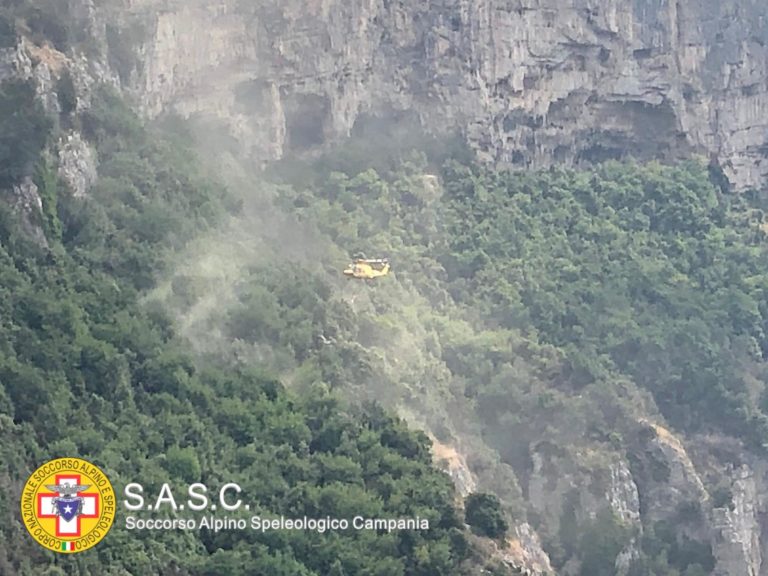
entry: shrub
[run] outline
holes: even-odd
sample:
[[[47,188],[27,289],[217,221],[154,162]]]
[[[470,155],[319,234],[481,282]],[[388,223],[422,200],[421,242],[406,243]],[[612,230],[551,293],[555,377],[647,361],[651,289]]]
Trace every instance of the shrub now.
[[[495,495],[482,493],[473,493],[467,497],[465,504],[465,520],[477,533],[492,538],[503,538],[508,530],[508,524],[504,517],[499,499]]]

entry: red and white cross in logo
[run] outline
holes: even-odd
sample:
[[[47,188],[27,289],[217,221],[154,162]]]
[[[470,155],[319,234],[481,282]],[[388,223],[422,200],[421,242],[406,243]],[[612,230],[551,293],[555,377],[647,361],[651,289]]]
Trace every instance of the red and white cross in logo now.
[[[66,495],[62,493],[46,492],[38,492],[38,518],[57,518],[56,537],[81,537],[81,529],[80,522],[81,518],[99,518],[100,497],[97,492],[92,493],[82,492],[77,495],[82,499],[83,504],[81,513],[68,521],[56,513],[55,499]],[[56,475],[55,480],[57,486],[68,485],[81,485],[81,475]]]

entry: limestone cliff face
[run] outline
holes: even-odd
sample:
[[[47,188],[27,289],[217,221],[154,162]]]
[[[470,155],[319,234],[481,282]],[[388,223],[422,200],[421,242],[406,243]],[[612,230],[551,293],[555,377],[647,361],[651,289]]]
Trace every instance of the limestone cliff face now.
[[[432,131],[458,127],[485,159],[513,166],[544,166],[554,162],[575,164],[627,155],[668,158],[697,152],[717,159],[732,182],[740,187],[761,185],[768,170],[766,156],[768,133],[768,6],[760,0],[439,0],[427,3],[385,0],[267,0],[259,3],[240,0],[131,0],[112,18],[141,30],[140,64],[132,72],[128,83],[150,116],[172,107],[184,114],[210,115],[225,120],[242,145],[258,159],[266,160],[346,136],[367,114],[419,120]]]
[[[761,549],[761,531],[758,517],[765,513],[764,505],[760,500],[764,498],[765,493],[760,494],[758,490],[765,490],[765,485],[761,485],[763,478],[757,478],[753,469],[745,464],[731,474],[733,498],[730,506],[713,510],[713,526],[715,533],[715,550],[719,564],[718,575],[742,574],[746,576],[758,576],[763,573],[763,553]]]
[[[76,95],[75,109],[82,110],[89,106],[93,89],[96,85],[103,84],[117,85],[118,81],[107,65],[97,59],[87,57],[80,53],[66,55],[49,45],[40,46],[22,37],[15,47],[0,49],[0,82],[11,79],[32,80],[37,96],[49,116],[59,120],[62,112],[57,91],[57,83],[65,71],[70,74],[74,84]],[[97,175],[97,159],[94,151],[77,130],[70,128],[58,142],[53,143],[48,152],[51,157],[55,157],[59,175],[75,197],[85,196],[96,181]],[[38,245],[47,247],[47,241],[41,225],[43,204],[37,186],[33,180],[33,169],[30,165],[28,174],[9,190],[0,190],[0,197],[9,202],[19,215],[23,228]]]
[[[526,493],[529,510],[534,512],[539,521],[538,528],[546,534],[558,534],[560,539],[567,538],[567,531],[583,525],[608,506],[623,525],[632,529],[634,536],[616,559],[615,574],[628,574],[633,561],[639,554],[638,545],[645,532],[656,530],[663,524],[672,525],[677,541],[693,541],[705,544],[712,552],[711,574],[718,576],[761,576],[768,573],[768,467],[764,460],[751,454],[739,441],[722,436],[683,438],[646,419],[641,419],[627,436],[632,439],[625,456],[604,448],[543,450],[539,448],[532,451],[532,466]],[[580,574],[579,564],[571,559],[556,572],[562,576]]]

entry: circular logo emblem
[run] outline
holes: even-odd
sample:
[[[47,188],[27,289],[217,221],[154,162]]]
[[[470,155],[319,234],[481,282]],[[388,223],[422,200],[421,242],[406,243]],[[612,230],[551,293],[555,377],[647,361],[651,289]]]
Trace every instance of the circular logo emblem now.
[[[87,461],[75,458],[61,458],[44,463],[29,477],[22,491],[21,512],[25,527],[35,540],[47,549],[61,553],[75,553],[88,550],[104,538],[113,524],[115,513],[115,494],[112,486],[105,474],[97,467]]]

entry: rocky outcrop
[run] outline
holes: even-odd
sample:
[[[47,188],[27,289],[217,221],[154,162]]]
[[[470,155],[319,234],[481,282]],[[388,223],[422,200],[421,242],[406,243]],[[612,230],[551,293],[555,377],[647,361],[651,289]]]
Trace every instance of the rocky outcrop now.
[[[459,496],[463,498],[476,491],[477,484],[475,479],[469,468],[465,458],[453,447],[441,442],[433,436],[431,438],[434,459],[451,478],[455,486]]]
[[[547,525],[549,532],[557,534],[564,530],[562,523],[568,521],[581,525],[597,516],[601,510],[609,509],[625,526],[632,526],[641,531],[641,519],[638,489],[627,462],[619,455],[608,451],[586,450],[550,449],[545,451],[539,448],[532,452],[532,468],[528,485],[528,501],[533,511]]]
[[[59,93],[59,81],[65,73],[71,78],[75,94],[74,112],[89,108],[94,88],[103,84],[118,86],[116,76],[100,59],[88,58],[82,54],[74,53],[68,56],[48,44],[37,45],[22,36],[17,46],[0,50],[0,82],[11,78],[28,80],[33,83],[38,98],[51,118],[60,118],[62,112]],[[69,130],[55,146],[53,151],[58,158],[58,175],[67,185],[75,197],[85,196],[96,180],[97,176],[95,152],[77,130]],[[31,178],[27,178],[13,189],[13,203],[26,215],[25,228],[33,226],[32,222],[39,219],[34,214],[37,206],[42,206],[38,191]],[[35,231],[33,235],[40,244],[44,240],[43,231],[34,225]]]
[[[753,471],[746,464],[732,472],[732,500],[729,505],[712,511],[712,524],[714,532],[713,549],[718,564],[716,576],[758,576],[762,574],[761,531],[758,519],[760,505],[758,493],[758,484]]]
[[[642,534],[642,520],[640,512],[640,505],[638,488],[632,475],[630,468],[623,458],[610,466],[611,480],[608,498],[612,511],[624,526],[633,526],[637,528],[638,534]],[[640,555],[638,539],[634,536],[616,558],[615,567],[617,576],[625,576],[630,573],[631,567]]]
[[[629,467],[625,461],[622,459],[610,466],[611,480],[608,495],[609,502],[613,511],[622,522],[630,525],[638,523],[641,519],[638,489]]]
[[[502,558],[510,565],[520,567],[530,576],[542,576],[553,573],[549,558],[543,550],[538,536],[528,523],[522,523],[514,528],[514,535],[508,540],[506,548],[502,550]]]
[[[761,185],[768,171],[766,131],[768,127],[768,8],[759,0],[636,0],[630,3],[613,0],[443,0],[427,3],[391,2],[387,0],[288,0],[247,3],[231,0],[133,0],[109,18],[142,31],[139,53],[142,64],[131,71],[129,85],[150,117],[172,107],[183,114],[215,117],[225,122],[244,150],[260,159],[272,159],[346,136],[373,115],[408,122],[416,119],[432,132],[458,126],[484,159],[511,166],[536,167],[556,163],[576,164],[624,156],[671,158],[696,153],[711,156],[738,187]]]
[[[27,43],[22,40],[17,46],[10,48],[6,48],[0,49],[0,83],[11,78],[30,78],[33,69],[31,59],[25,48]]]
[[[639,432],[640,444],[635,450],[634,476],[643,488],[641,496],[645,504],[643,514],[647,523],[674,519],[681,505],[685,503],[706,503],[709,497],[702,480],[681,440],[666,428],[657,424],[645,420],[640,422],[641,428]]]
[[[626,431],[628,441],[626,456],[599,446],[584,447],[583,440],[570,446],[563,440],[557,446],[543,442],[532,448],[526,499],[539,531],[562,544],[578,536],[608,505],[621,526],[629,528],[627,544],[615,559],[615,574],[630,574],[635,560],[642,556],[641,543],[647,530],[653,539],[669,544],[670,538],[699,551],[691,561],[699,563],[716,576],[760,576],[765,573],[768,532],[768,466],[736,440],[720,435],[685,439],[656,422],[642,418]],[[580,569],[575,558],[561,558],[556,574],[578,574]]]
[[[552,572],[549,558],[543,549],[537,534],[527,522],[522,522],[513,527],[504,547],[500,547],[494,544],[492,548],[496,557],[505,565],[530,576],[543,576]],[[442,442],[430,434],[434,461],[451,477],[461,500],[477,490],[478,482],[470,468],[464,455],[453,446]]]
[[[640,498],[645,505],[642,511],[644,525],[651,526],[659,520],[671,521],[677,530],[678,536],[709,543],[715,563],[712,573],[716,576],[759,576],[766,573],[764,561],[768,539],[768,526],[765,522],[768,512],[768,468],[762,459],[753,455],[737,440],[720,436],[690,438],[686,443],[661,426],[643,420],[640,435],[642,439],[634,462],[633,475],[640,488]]]
[[[59,162],[58,175],[68,186],[74,197],[84,197],[96,181],[97,177],[97,169],[95,153],[78,132],[73,131],[67,134],[59,145]]]
[[[13,186],[10,196],[7,200],[9,204],[18,216],[21,228],[33,242],[42,247],[47,248],[48,244],[42,226],[42,214],[43,206],[38,188],[30,177],[26,177],[17,185]]]

